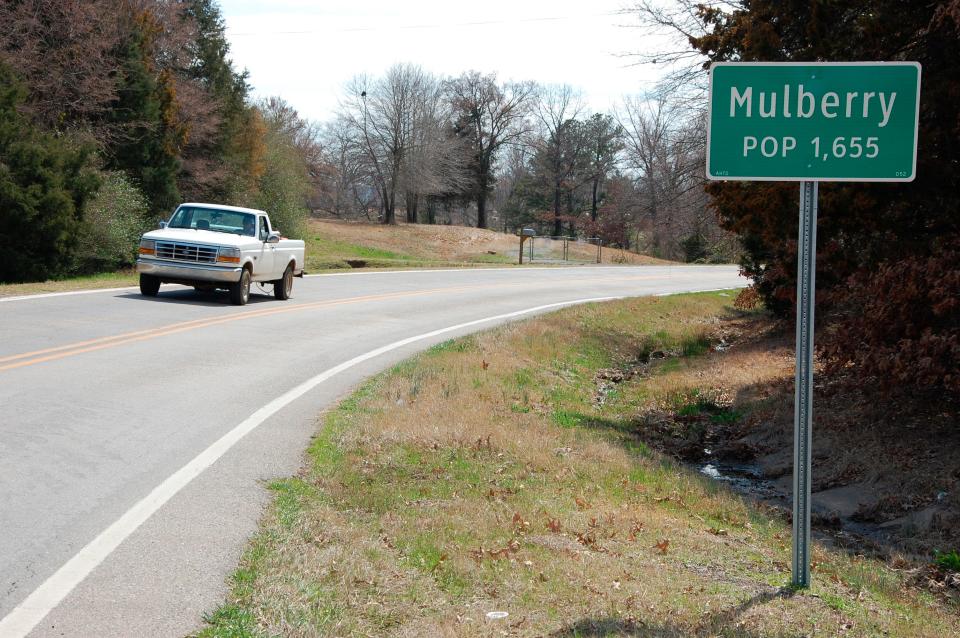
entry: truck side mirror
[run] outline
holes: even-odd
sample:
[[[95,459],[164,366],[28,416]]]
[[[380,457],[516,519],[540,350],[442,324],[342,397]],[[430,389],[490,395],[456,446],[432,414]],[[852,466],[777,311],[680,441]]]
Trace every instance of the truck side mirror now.
[[[165,229],[167,226],[167,222],[161,220],[159,223],[159,228],[161,229]]]
[[[279,232],[273,231],[275,232],[270,232],[266,240],[266,243],[275,244],[279,242],[281,236]]]

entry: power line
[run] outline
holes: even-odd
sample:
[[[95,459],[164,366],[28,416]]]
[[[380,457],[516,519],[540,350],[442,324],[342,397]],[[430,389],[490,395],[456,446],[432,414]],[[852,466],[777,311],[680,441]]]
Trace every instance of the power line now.
[[[441,23],[396,25],[369,27],[354,27],[284,31],[251,31],[235,32],[228,29],[228,33],[232,36],[278,35],[310,35],[324,33],[339,33],[366,32],[390,30],[416,30],[447,29],[461,27],[478,27],[528,23],[554,22],[595,17],[602,17],[623,15],[629,12],[621,11],[563,16],[547,16],[528,18],[474,21],[451,23]]]

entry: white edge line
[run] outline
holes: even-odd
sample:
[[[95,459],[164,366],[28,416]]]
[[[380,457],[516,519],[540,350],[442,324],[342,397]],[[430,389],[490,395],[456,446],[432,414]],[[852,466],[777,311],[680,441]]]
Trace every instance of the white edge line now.
[[[137,287],[119,287],[115,288],[90,289],[71,291],[48,293],[33,294],[4,297],[0,297],[0,303],[34,299],[39,299],[55,297],[90,294],[97,293],[116,292],[128,290],[135,290]]]
[[[7,638],[23,638],[37,626],[53,609],[127,538],[182,489],[219,459],[246,435],[289,404],[324,382],[350,368],[386,353],[419,341],[489,322],[510,319],[537,312],[565,306],[622,299],[619,295],[574,300],[543,305],[466,322],[403,339],[370,351],[346,361],[311,378],[271,401],[256,411],[165,480],[79,551],[0,621],[0,636]]]
[[[652,295],[656,297],[664,297],[685,294],[691,294],[707,292],[716,292],[734,290],[746,287],[746,285],[742,286],[737,286],[717,288],[697,290],[689,290],[661,293]]]

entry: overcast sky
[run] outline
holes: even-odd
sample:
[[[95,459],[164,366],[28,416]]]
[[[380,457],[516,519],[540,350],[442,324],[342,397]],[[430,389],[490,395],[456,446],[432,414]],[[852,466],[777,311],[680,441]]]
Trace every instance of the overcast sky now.
[[[592,110],[607,111],[625,95],[639,94],[651,89],[657,73],[655,68],[635,66],[630,58],[619,57],[651,45],[642,38],[633,15],[620,12],[631,0],[487,0],[462,4],[452,0],[220,0],[236,69],[248,68],[255,96],[280,95],[304,116],[316,120],[330,119],[346,81],[360,72],[378,76],[395,63],[413,62],[438,75],[456,75],[469,69],[496,73],[501,80],[534,80],[541,83],[569,84],[582,90]]]

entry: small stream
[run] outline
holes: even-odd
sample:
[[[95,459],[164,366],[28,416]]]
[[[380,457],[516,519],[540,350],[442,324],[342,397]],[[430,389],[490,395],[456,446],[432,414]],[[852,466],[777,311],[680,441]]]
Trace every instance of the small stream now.
[[[699,473],[711,479],[728,486],[738,494],[782,508],[787,514],[792,506],[792,495],[789,490],[785,491],[782,480],[779,482],[764,478],[758,464],[712,459],[693,465]],[[865,523],[852,520],[848,517],[834,518],[836,524],[828,524],[817,535],[820,540],[834,545],[863,547],[865,543],[875,550],[882,546],[889,546],[896,541],[894,530],[872,523]],[[814,500],[813,507],[815,519],[825,512]]]
[[[739,493],[762,499],[773,499],[783,496],[775,489],[774,482],[763,478],[758,465],[747,463],[722,461],[718,459],[713,459],[708,462],[697,465],[698,472],[712,479],[727,485]]]

